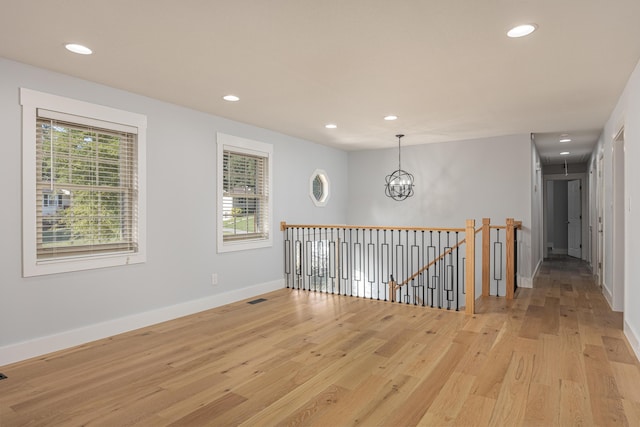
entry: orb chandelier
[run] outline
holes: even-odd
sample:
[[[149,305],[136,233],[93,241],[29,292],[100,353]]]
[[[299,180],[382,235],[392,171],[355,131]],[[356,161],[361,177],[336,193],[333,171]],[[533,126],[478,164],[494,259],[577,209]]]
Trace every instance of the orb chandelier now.
[[[401,157],[400,144],[401,138],[405,136],[402,134],[395,135],[398,139],[398,169],[386,177],[385,192],[386,196],[398,201],[402,201],[409,197],[413,196],[414,178],[412,174],[405,171],[401,168]]]

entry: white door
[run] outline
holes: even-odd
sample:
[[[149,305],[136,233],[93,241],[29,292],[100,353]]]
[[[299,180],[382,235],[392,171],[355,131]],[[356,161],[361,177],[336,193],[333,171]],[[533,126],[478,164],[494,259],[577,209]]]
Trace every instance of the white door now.
[[[581,231],[582,227],[581,222],[581,187],[580,180],[570,180],[568,183],[568,255],[577,258],[581,258]]]

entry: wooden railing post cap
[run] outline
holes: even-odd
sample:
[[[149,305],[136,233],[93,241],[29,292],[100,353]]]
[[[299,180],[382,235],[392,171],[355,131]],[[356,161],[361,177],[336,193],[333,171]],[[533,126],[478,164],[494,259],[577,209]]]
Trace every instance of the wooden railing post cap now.
[[[469,227],[475,227],[475,219],[467,219],[466,222],[466,226]]]
[[[281,221],[280,224],[280,229],[281,231],[285,231],[286,227],[286,221]]]
[[[484,226],[485,225],[489,225],[491,220],[489,219],[491,218],[483,218],[482,222]]]

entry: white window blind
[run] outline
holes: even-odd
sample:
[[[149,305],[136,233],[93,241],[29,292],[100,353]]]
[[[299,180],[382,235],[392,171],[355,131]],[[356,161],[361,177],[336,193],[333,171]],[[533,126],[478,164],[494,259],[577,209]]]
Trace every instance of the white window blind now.
[[[223,240],[225,242],[268,239],[269,235],[269,202],[268,157],[231,149],[223,149],[223,189],[222,212]]]
[[[134,127],[125,126],[38,109],[36,120],[36,255],[38,261],[42,261],[116,253],[135,253],[138,249],[138,201],[137,138]]]
[[[272,180],[273,164],[273,146],[266,143],[217,132],[217,184],[216,228],[217,252],[222,253],[271,247],[273,243],[272,228],[273,214]]]

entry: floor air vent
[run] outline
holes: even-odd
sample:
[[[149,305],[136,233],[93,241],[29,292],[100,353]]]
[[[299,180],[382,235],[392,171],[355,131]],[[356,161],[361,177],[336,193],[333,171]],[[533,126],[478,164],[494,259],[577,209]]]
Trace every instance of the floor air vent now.
[[[1,373],[0,374],[0,380],[1,380],[9,378],[5,375]]]
[[[260,299],[256,299],[248,302],[248,304],[257,304],[268,300],[264,298],[258,298]]]

